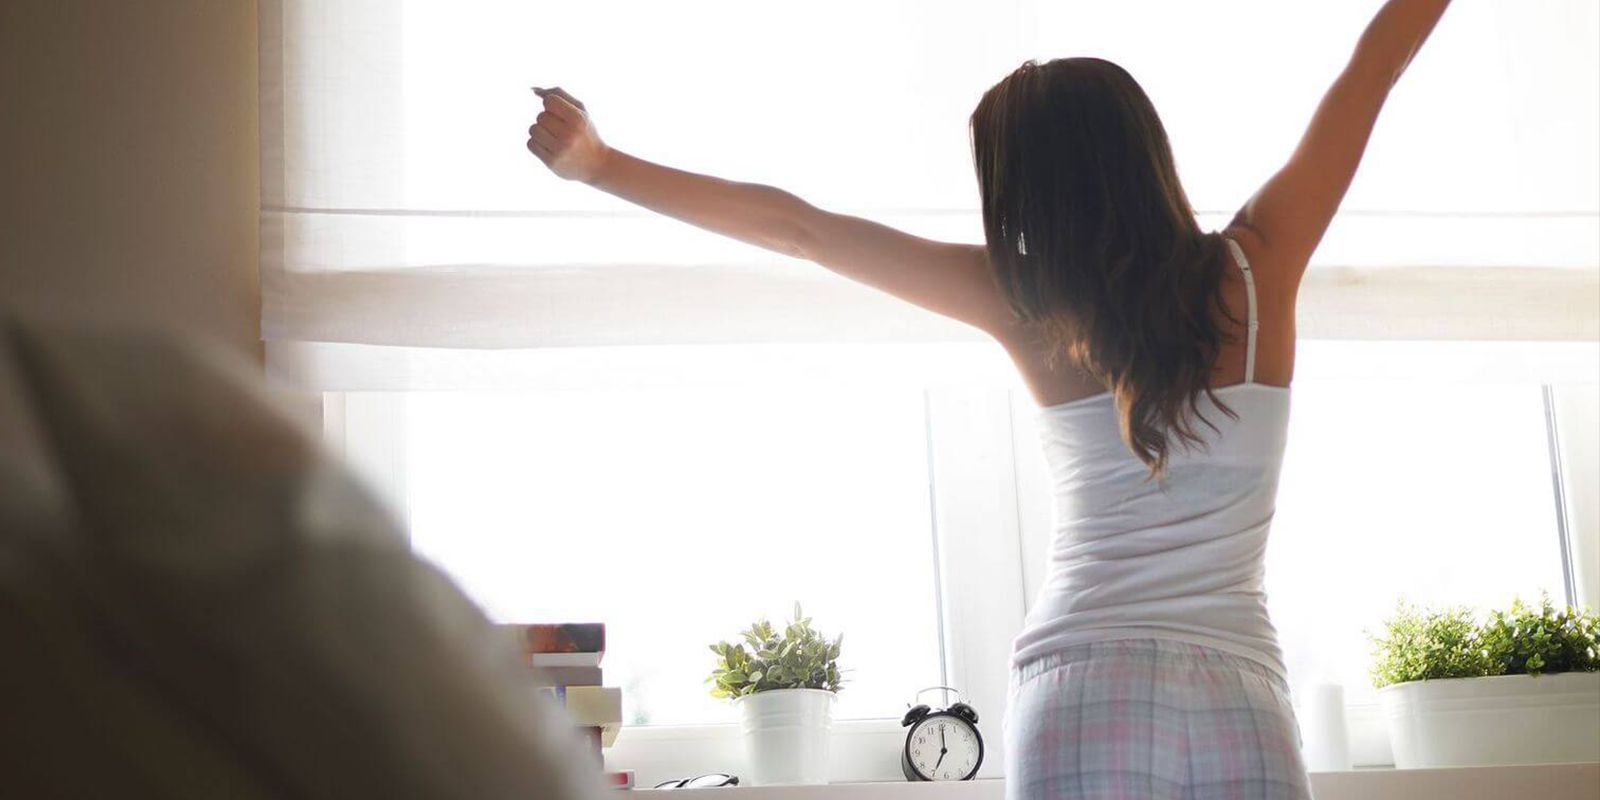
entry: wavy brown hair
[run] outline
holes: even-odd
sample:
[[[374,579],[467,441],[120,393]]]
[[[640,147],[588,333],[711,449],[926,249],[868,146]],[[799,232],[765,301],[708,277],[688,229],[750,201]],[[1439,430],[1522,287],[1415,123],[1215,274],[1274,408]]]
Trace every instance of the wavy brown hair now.
[[[1210,378],[1226,336],[1219,320],[1233,320],[1220,295],[1227,248],[1220,234],[1203,232],[1179,181],[1167,134],[1149,98],[1128,72],[1111,62],[1092,58],[1070,58],[1023,65],[985,92],[970,120],[987,246],[996,282],[1016,314],[1039,330],[1058,364],[1062,356],[1106,385],[1116,401],[1123,439],[1154,477],[1163,474],[1175,442],[1203,445],[1196,420],[1216,430],[1198,409],[1202,392],[1227,416],[1237,416],[1215,395]]]

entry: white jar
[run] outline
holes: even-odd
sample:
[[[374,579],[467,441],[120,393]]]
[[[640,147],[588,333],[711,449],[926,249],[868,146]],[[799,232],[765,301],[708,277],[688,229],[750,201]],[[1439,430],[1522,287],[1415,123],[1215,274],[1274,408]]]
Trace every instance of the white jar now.
[[[1343,687],[1337,683],[1324,683],[1311,684],[1304,692],[1298,713],[1303,745],[1302,752],[1307,770],[1312,772],[1343,771],[1352,769]]]

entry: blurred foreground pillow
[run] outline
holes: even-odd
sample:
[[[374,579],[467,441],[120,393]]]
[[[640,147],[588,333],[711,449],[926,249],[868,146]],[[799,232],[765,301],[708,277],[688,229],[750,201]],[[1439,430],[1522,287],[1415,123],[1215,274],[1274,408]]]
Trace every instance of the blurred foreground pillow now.
[[[360,486],[266,400],[252,371],[217,352],[162,336],[53,331],[13,323],[0,346],[11,397],[25,396],[65,501],[61,515],[0,528],[0,735],[0,769],[5,793],[30,797],[553,798],[605,797],[596,768],[556,711],[527,693],[515,655],[477,608],[439,571],[414,557],[392,520]],[[26,506],[18,495],[40,491],[36,481],[0,485],[0,505]]]

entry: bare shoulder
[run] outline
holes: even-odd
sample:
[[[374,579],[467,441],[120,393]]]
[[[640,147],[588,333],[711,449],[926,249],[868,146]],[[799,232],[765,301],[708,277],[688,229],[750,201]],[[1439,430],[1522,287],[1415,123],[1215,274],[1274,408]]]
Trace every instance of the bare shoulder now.
[[[1278,386],[1289,386],[1293,376],[1296,350],[1296,307],[1298,291],[1305,269],[1303,259],[1274,252],[1256,231],[1237,221],[1222,232],[1236,242],[1249,264],[1258,302],[1259,332],[1255,371],[1257,381]],[[1229,268],[1223,289],[1228,308],[1242,309],[1246,301],[1238,270]],[[1243,364],[1243,353],[1233,354],[1231,348],[1225,351],[1226,363]]]
[[[1236,218],[1222,232],[1224,236],[1235,241],[1243,252],[1250,268],[1259,293],[1288,303],[1292,307],[1307,265],[1297,256],[1276,252],[1258,231],[1241,218]]]

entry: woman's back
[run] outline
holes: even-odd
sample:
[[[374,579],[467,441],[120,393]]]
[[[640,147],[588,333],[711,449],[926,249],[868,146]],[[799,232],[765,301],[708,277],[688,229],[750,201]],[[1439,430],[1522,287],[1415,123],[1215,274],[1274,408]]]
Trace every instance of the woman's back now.
[[[1266,608],[1263,562],[1286,438],[1290,396],[1288,387],[1255,382],[1260,306],[1245,252],[1230,238],[1227,244],[1242,285],[1246,313],[1237,321],[1242,349],[1217,370],[1240,369],[1240,381],[1213,390],[1230,415],[1204,394],[1195,410],[1207,420],[1200,446],[1178,446],[1157,478],[1123,441],[1113,395],[1105,392],[1041,408],[1039,426],[1055,498],[1055,528],[1044,582],[1014,647],[1006,723],[1008,798],[1155,797],[1303,798],[1310,796],[1282,658]]]
[[[1263,561],[1284,448],[1289,409],[1289,389],[1255,382],[1254,367],[1259,311],[1253,280],[1242,250],[1230,240],[1229,247],[1245,283],[1245,314],[1240,315],[1242,381],[1216,390],[1218,399],[1232,411],[1231,417],[1206,397],[1200,401],[1204,446],[1177,449],[1160,479],[1150,479],[1149,470],[1122,442],[1112,395],[1103,393],[1041,408],[1039,423],[1055,501],[1055,532],[1048,556],[1046,579],[1016,643],[1014,661],[1019,664],[1072,645],[1121,639],[1160,638],[1207,646],[1255,660],[1282,676],[1283,664],[1265,606]]]

